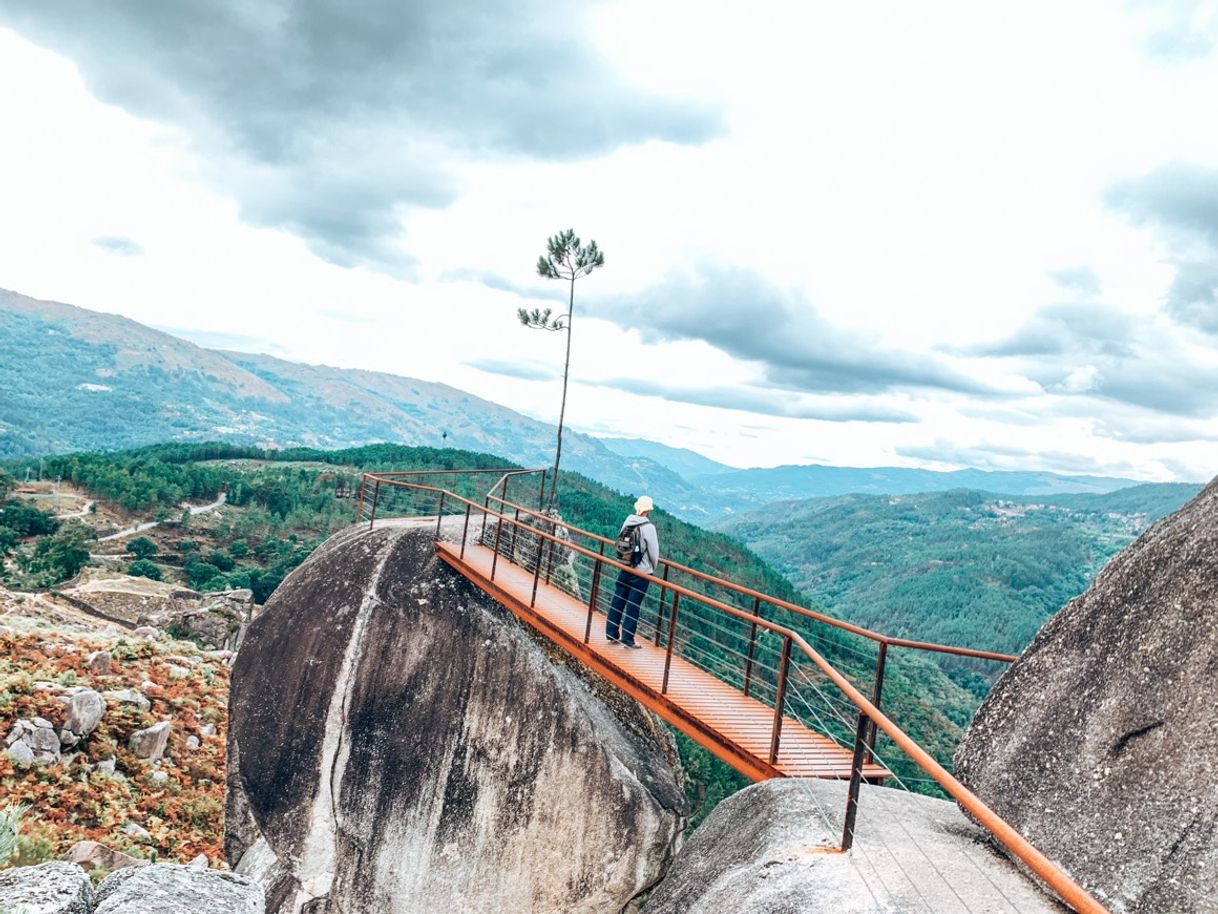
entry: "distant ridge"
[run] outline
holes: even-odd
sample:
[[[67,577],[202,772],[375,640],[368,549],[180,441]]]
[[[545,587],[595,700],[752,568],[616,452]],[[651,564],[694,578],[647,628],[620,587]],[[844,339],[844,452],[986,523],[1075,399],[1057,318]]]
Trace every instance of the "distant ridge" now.
[[[297,363],[267,355],[208,349],[128,319],[0,289],[0,460],[84,450],[111,450],[169,441],[223,440],[266,447],[308,446],[338,448],[380,442],[452,447],[499,454],[521,464],[544,466],[552,460],[555,427],[447,385],[381,372]],[[768,469],[735,469],[689,450],[635,438],[600,439],[568,430],[564,436],[564,465],[625,493],[649,492],[663,508],[692,521],[709,524],[773,501],[856,493],[903,494],[973,488],[1004,494],[1103,493],[1134,484],[1133,480],[1036,472],[936,471],[894,467],[787,466]]]
[[[903,467],[840,467],[817,465],[797,465],[741,470],[691,478],[696,485],[713,485],[723,497],[762,502],[769,502],[853,494],[881,494],[894,495],[967,489],[1014,495],[1045,495],[1061,493],[1105,493],[1138,484],[1137,480],[1091,476],[1071,476],[1035,471],[987,471],[972,469],[945,472]]]

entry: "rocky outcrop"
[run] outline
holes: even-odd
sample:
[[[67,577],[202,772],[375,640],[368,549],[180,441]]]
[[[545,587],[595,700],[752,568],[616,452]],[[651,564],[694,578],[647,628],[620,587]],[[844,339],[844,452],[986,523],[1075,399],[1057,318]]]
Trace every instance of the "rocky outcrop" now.
[[[882,787],[862,786],[854,849],[848,854],[838,853],[845,802],[845,784],[806,780],[771,780],[745,789],[721,802],[691,837],[643,909],[643,914],[924,914],[928,911],[1020,912],[1024,914],[1057,914],[1062,910],[1012,865],[985,846],[983,833],[948,802]]]
[[[261,888],[244,876],[197,867],[168,864],[129,866],[117,870],[103,880],[95,892],[89,876],[78,863],[56,862],[0,872],[0,911],[15,914],[264,914],[265,905]]]
[[[1218,664],[1218,485],[1216,481],[1176,514],[1157,523],[1107,565],[1089,589],[1049,620],[1023,655],[998,682],[978,712],[955,759],[957,774],[1007,821],[1121,914],[1198,914],[1215,911],[1214,885],[1218,871],[1218,731],[1214,716],[1214,685]]]
[[[95,899],[91,881],[83,869],[74,863],[53,862],[0,872],[0,912],[36,912],[40,914],[91,914]]]
[[[533,639],[515,619],[435,558],[433,530],[405,525],[339,533],[286,579],[250,630],[235,663],[230,702],[227,850],[240,871],[256,875],[268,889],[268,911],[337,914],[427,912],[563,911],[569,914],[616,914],[661,877],[683,827],[684,799],[673,765],[675,747],[652,716],[580,674]]]
[[[53,764],[60,760],[61,741],[51,722],[39,716],[31,719],[17,719],[6,737],[7,753],[14,763],[21,766]]]
[[[196,867],[171,864],[156,864],[145,867],[120,869],[106,878],[97,889],[97,904],[92,914],[228,914],[264,914],[265,903],[262,891],[253,881],[241,875]]]

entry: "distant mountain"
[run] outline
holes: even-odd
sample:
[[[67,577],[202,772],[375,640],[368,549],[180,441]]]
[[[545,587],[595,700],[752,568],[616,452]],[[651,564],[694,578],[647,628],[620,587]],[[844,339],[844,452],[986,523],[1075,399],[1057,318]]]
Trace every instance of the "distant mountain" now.
[[[111,450],[167,441],[223,440],[269,447],[299,445],[332,448],[382,442],[453,447],[500,454],[523,465],[546,466],[552,459],[555,427],[452,387],[385,373],[301,364],[263,355],[211,350],[128,319],[0,290],[0,460],[79,450]],[[693,452],[641,439],[603,439],[568,431],[564,437],[564,466],[628,494],[650,493],[667,511],[697,523],[710,524],[773,501],[852,493],[900,494],[971,487],[1016,495],[1061,492],[1106,492],[1132,483],[1128,480],[1035,473],[937,472],[917,469],[802,466],[738,470]]]
[[[1105,494],[1015,496],[965,490],[905,495],[851,495],[776,503],[738,518],[720,528],[745,543],[802,590],[847,620],[901,636],[1012,653],[1021,652],[1044,621],[1067,601],[1082,591],[1101,566],[1153,522],[1187,503],[1201,487],[1189,484],[1145,484]],[[946,668],[960,671],[968,667],[948,658],[938,658]]]
[[[345,447],[380,441],[453,447],[500,454],[526,466],[543,466],[552,462],[555,427],[449,386],[385,373],[300,364],[262,355],[209,350],[129,319],[0,291],[0,459],[82,450],[111,450],[167,441],[223,440],[267,446]],[[701,494],[678,474],[645,457],[624,459],[590,436],[568,431],[564,436],[564,465],[630,494],[646,490],[676,514],[707,519]]]
[[[1067,476],[1044,472],[985,471],[973,469],[946,472],[900,467],[877,467],[863,468],[814,465],[789,465],[772,468],[758,468],[689,477],[692,484],[714,490],[725,503],[761,504],[769,502],[853,494],[908,494],[968,488],[1013,495],[1042,495],[1071,492],[1105,493],[1137,484],[1136,480],[1088,476]]]
[[[672,447],[645,439],[599,437],[601,443],[615,453],[625,457],[640,457],[665,467],[683,477],[690,479],[700,476],[712,476],[738,469],[715,461],[691,450]]]

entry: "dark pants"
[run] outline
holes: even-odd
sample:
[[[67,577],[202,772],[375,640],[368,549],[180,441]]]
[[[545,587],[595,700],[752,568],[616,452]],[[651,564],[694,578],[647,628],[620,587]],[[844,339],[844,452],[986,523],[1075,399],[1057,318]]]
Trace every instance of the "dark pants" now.
[[[648,580],[634,573],[620,569],[608,614],[606,633],[610,639],[619,639],[624,643],[633,643],[638,623],[640,605],[650,584]]]

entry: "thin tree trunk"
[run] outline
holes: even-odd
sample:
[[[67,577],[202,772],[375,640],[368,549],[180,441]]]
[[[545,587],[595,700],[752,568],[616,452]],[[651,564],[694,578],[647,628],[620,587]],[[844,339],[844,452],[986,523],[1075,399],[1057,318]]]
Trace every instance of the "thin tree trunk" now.
[[[551,479],[550,504],[556,507],[556,489],[558,478],[562,447],[562,441],[567,393],[571,347],[573,312],[573,302],[575,278],[573,273],[570,283],[570,292],[566,331],[567,335],[566,354],[563,379],[563,387],[557,436],[556,455],[553,474]]]

